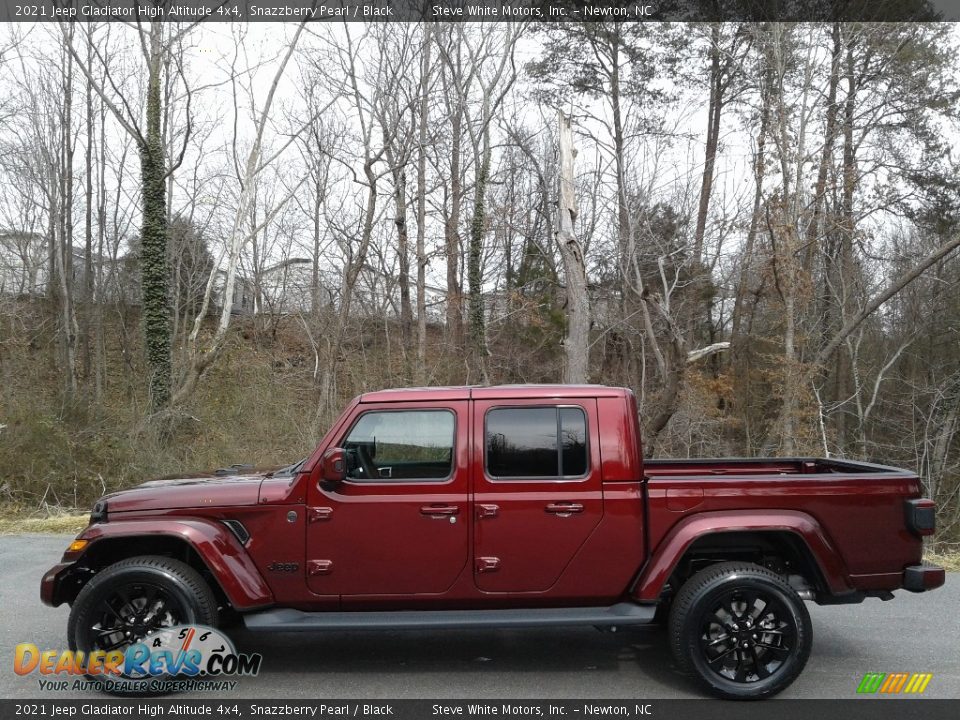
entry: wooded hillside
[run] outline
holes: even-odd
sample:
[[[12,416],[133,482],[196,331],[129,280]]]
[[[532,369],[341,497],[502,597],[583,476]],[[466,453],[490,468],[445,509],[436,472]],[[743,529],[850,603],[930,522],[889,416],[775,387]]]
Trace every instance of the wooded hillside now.
[[[50,504],[84,506],[101,493],[157,475],[239,462],[280,463],[304,456],[346,400],[359,392],[391,386],[523,382],[594,382],[629,386],[639,397],[647,453],[660,456],[815,455],[864,459],[916,469],[940,509],[940,542],[960,542],[960,196],[957,168],[960,73],[956,32],[950,24],[567,23],[555,26],[500,23],[331,25],[123,24],[4,25],[0,40],[0,494],[27,511]]]

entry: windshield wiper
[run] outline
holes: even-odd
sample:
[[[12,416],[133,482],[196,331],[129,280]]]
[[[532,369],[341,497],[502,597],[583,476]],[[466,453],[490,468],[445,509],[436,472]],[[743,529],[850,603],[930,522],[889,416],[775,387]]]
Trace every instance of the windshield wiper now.
[[[308,458],[305,458],[300,461],[291,465],[283,467],[267,474],[266,477],[272,477],[278,475],[291,475],[296,474],[305,463]]]

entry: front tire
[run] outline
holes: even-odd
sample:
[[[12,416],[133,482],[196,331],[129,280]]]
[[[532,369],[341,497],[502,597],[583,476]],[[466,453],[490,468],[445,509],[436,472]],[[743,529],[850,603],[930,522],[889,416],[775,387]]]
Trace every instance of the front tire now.
[[[727,562],[710,566],[690,578],[681,588],[674,601],[670,616],[670,637],[672,652],[681,668],[692,674],[709,693],[725,699],[759,699],[773,696],[786,688],[797,678],[807,662],[812,646],[812,624],[803,600],[783,578],[761,566],[743,562]]]
[[[72,606],[68,622],[68,642],[73,651],[122,650],[139,641],[148,633],[178,625],[197,625],[216,626],[218,617],[216,597],[201,575],[195,569],[180,561],[162,556],[140,556],[118,562],[97,573],[81,590]]]

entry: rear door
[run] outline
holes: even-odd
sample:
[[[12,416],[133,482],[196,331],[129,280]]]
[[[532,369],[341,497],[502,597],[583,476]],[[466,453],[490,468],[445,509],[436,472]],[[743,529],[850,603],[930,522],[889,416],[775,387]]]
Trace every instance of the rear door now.
[[[468,531],[468,404],[465,400],[433,403],[359,404],[336,445],[346,450],[347,479],[331,487],[321,481],[310,486],[308,516],[308,583],[312,592],[323,595],[340,594],[345,607],[351,599],[378,596],[421,596],[444,593],[462,572],[469,556]]]
[[[603,501],[600,469],[596,403],[595,399],[577,399],[570,402],[475,400],[473,427],[475,458],[473,496],[475,525],[473,553],[475,585],[484,592],[545,592],[556,583],[563,571],[603,517]]]

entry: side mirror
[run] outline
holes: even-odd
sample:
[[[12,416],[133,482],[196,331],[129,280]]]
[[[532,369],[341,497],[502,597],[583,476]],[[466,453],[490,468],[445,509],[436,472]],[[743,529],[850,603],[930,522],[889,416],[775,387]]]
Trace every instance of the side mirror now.
[[[346,474],[346,468],[345,451],[341,448],[331,448],[324,453],[321,463],[321,476],[324,481],[332,483],[339,483],[345,480]]]

